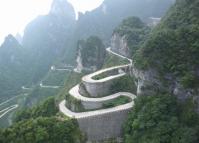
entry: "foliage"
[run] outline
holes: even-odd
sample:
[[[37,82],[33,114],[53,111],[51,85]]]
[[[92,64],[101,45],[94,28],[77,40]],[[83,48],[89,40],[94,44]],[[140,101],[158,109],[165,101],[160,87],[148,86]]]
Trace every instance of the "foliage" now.
[[[134,107],[131,113],[125,126],[125,143],[149,143],[147,142],[154,143],[198,143],[199,139],[197,135],[199,132],[199,119],[197,113],[194,111],[193,104],[190,104],[190,102],[182,103],[178,104],[175,97],[167,95],[161,95],[157,96],[141,96],[136,99]],[[186,108],[182,107],[186,106]]]
[[[135,79],[130,76],[127,75],[122,77],[118,80],[115,80],[111,86],[110,88],[111,92],[111,93],[122,92],[130,92],[136,94],[137,88],[134,81],[134,80]]]
[[[26,70],[27,66],[26,62],[24,59],[25,53],[23,48],[22,47],[12,35],[10,35],[6,37],[4,42],[0,47],[0,91],[0,101],[2,101],[12,97],[13,96],[20,94],[20,90],[22,85],[26,83],[27,83],[28,79]]]
[[[167,73],[171,73],[175,77],[179,78],[183,85],[187,88],[193,88],[199,85],[198,74],[197,76],[199,61],[199,44],[198,40],[199,34],[199,21],[198,17],[199,5],[199,0],[177,0],[176,4],[174,5],[163,19],[161,23],[154,29],[149,38],[142,47],[136,54],[134,60],[136,67],[140,69],[155,68],[163,75]]]
[[[69,72],[71,71],[52,71],[48,72],[48,73],[43,80],[43,84],[45,85],[56,86],[63,86],[64,84],[65,79],[67,79],[67,78],[70,74]]]
[[[69,74],[65,80],[65,83],[63,87],[59,92],[56,97],[60,99],[61,97],[61,99],[65,99],[65,98],[68,94],[69,90],[80,82],[83,75],[81,72],[81,74],[79,73],[73,72]]]
[[[116,33],[120,35],[121,37],[125,36],[125,38],[127,41],[128,46],[131,52],[130,56],[131,55],[134,55],[136,51],[141,45],[148,36],[150,29],[150,28],[145,25],[138,17],[130,17],[128,18],[123,20],[121,24],[114,30],[114,33]]]
[[[33,118],[42,117],[48,117],[55,116],[58,111],[58,106],[57,108],[55,100],[52,96],[51,98],[47,99],[45,102],[40,105],[34,107],[30,109],[23,109],[20,111],[18,111],[15,119],[16,122],[29,119]]]
[[[106,56],[104,63],[102,68],[104,69],[105,68],[109,68],[109,67],[121,65],[127,64],[130,62],[128,60],[124,59],[112,54],[108,54],[110,55]]]
[[[75,112],[81,112],[85,111],[84,107],[81,102],[81,101],[75,98],[68,94],[66,96],[66,102],[65,106],[71,110]]]
[[[53,117],[48,118],[44,118],[40,117],[41,118],[27,120],[19,122],[8,128],[3,130],[0,130],[0,142],[5,143],[79,143],[83,143],[84,139],[79,130],[77,126],[77,124],[75,120],[64,120]]]
[[[101,68],[102,65],[104,61],[105,55],[105,46],[100,38],[95,36],[92,36],[90,37],[86,40],[79,40],[78,43],[78,51],[80,50],[82,61],[83,66],[86,67],[96,66],[98,69]]]
[[[110,76],[109,74],[111,73],[108,72],[104,72],[102,73],[97,75],[91,78],[97,80],[103,79],[109,76]],[[111,76],[112,74],[113,75],[112,73]]]
[[[38,104],[40,104],[48,98],[56,95],[57,93],[58,95],[59,89],[47,88],[41,88],[40,86],[36,86],[28,96],[26,99],[25,104],[26,107],[32,107]]]
[[[119,97],[110,101],[108,101],[104,103],[103,104],[103,110],[105,108],[109,108],[118,106],[124,104],[128,103],[132,100],[128,97],[123,96]]]

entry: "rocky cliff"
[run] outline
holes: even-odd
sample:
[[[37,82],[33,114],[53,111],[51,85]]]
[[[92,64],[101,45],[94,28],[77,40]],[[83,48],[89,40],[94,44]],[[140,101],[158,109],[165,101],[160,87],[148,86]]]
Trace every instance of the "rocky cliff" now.
[[[199,91],[198,87],[199,83],[198,68],[199,62],[198,39],[196,38],[199,34],[197,28],[199,24],[198,18],[197,14],[199,10],[197,6],[195,6],[199,4],[197,0],[190,1],[184,0],[178,0],[174,6],[170,10],[168,14],[164,17],[160,23],[152,32],[150,36],[142,46],[136,53],[133,59],[134,63],[133,69],[134,75],[138,78],[139,86],[143,87],[138,93],[147,93],[148,89],[154,92],[153,94],[160,92],[166,92],[172,95],[176,95],[180,100],[184,100],[192,97],[193,101],[197,101]]]
[[[167,15],[163,18],[159,25],[153,29],[151,33],[143,40],[144,42],[139,43],[137,48],[133,47],[134,52],[131,54],[133,58],[132,75],[136,78],[137,82],[137,95],[155,95],[158,93],[168,93],[172,95],[176,95],[180,100],[184,100],[188,98],[193,97],[193,101],[197,101],[198,97],[198,87],[199,83],[198,68],[199,63],[198,62],[198,45],[196,37],[197,37],[198,33],[197,29],[198,25],[197,14],[198,8],[191,9],[199,3],[196,1],[189,2],[185,0],[181,1],[179,0],[171,9]],[[112,37],[112,48],[118,52],[125,55],[130,56],[128,52],[131,46],[137,44],[137,43],[128,42],[128,37],[131,41],[131,39],[138,39],[127,35],[132,35],[132,30],[116,30],[115,31]],[[182,15],[177,15],[177,13],[181,10]],[[123,25],[124,29],[130,29]],[[140,37],[140,33],[139,33],[137,37]],[[189,24],[186,25],[187,20]],[[120,32],[124,31],[124,33]],[[188,35],[185,33],[189,33]]]
[[[118,33],[114,33],[111,39],[111,49],[116,52],[121,54],[122,55],[126,57],[130,57],[132,56],[129,48],[127,42],[126,36],[122,36],[122,38]]]
[[[102,41],[102,40],[95,36],[91,36],[86,40],[79,40],[77,46],[77,55],[76,59],[77,65],[76,69],[78,72],[87,71],[96,71],[96,70],[101,68],[104,62],[104,61],[106,54],[105,50],[105,46]]]
[[[130,17],[128,18],[123,20],[121,24],[115,28],[115,29],[112,35],[111,42],[111,49],[116,52],[126,57],[132,58],[136,51],[141,45],[147,37],[150,31],[150,28],[138,18],[136,17]]]

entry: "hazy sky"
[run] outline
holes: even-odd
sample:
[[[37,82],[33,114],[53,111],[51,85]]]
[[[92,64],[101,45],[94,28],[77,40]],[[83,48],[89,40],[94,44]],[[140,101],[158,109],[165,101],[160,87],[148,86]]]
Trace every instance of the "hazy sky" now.
[[[0,20],[1,18],[0,25],[0,45],[4,39],[5,36],[11,33],[15,36],[17,32],[22,33],[26,25],[33,19],[39,15],[43,15],[48,13],[50,9],[51,4],[53,0],[0,0]],[[77,11],[79,11],[83,12],[91,10],[97,7],[101,4],[103,0],[68,0],[74,7],[77,13]]]

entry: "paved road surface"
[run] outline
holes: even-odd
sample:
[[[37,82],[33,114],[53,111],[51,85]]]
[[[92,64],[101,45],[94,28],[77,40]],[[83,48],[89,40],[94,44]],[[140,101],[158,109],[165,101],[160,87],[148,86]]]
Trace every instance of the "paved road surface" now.
[[[18,106],[20,105],[16,104],[14,105],[13,105],[4,109],[0,111],[0,113],[3,112],[4,112],[4,113],[0,115],[0,119],[8,113],[17,108],[18,108]]]
[[[116,112],[132,108],[134,104],[134,99],[137,97],[134,94],[126,92],[119,92],[115,94],[110,95],[106,97],[98,98],[90,98],[80,95],[79,90],[79,85],[77,85],[74,87],[69,91],[70,95],[77,99],[82,101],[99,102],[105,101],[117,98],[117,97],[124,96],[128,97],[132,99],[132,101],[126,104],[121,105],[111,108],[105,109],[101,109],[93,111],[83,112],[79,113],[73,112],[66,107],[65,105],[66,101],[64,99],[59,105],[59,110],[64,114],[69,117],[74,118],[85,118],[87,117],[100,115],[109,113]],[[105,82],[121,76],[123,76],[127,73],[120,73],[116,75],[109,76],[103,79],[97,80],[92,79],[93,77],[102,73],[105,72],[113,70],[118,69],[124,68],[132,65],[132,60],[128,58],[111,51],[111,48],[107,48],[106,50],[110,53],[125,59],[129,60],[129,64],[126,65],[116,66],[100,70],[91,74],[87,75],[82,78],[82,81],[93,83],[98,82]]]

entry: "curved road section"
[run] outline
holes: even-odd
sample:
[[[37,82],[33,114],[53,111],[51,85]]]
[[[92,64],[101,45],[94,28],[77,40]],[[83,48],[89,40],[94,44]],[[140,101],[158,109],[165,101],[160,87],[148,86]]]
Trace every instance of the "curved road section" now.
[[[55,86],[43,85],[43,83],[40,83],[40,87],[43,88],[48,88],[57,89],[61,87],[59,86]]]
[[[13,105],[2,110],[0,112],[1,114],[2,112],[4,113],[0,115],[0,119],[8,113],[17,108],[18,108],[18,104],[14,105]]]
[[[70,110],[65,106],[66,101],[64,99],[59,105],[59,110],[65,115],[69,117],[78,119],[101,115],[109,113],[111,113],[126,110],[132,108],[134,104],[134,99],[137,97],[133,94],[128,92],[119,92],[115,94],[110,95],[105,97],[99,98],[90,98],[83,96],[79,93],[79,85],[74,86],[69,92],[70,95],[78,100],[82,101],[95,102],[99,102],[106,101],[118,98],[119,97],[124,96],[128,97],[132,99],[132,101],[126,104],[120,105],[112,108],[95,110],[96,111],[92,111],[77,113]],[[82,81],[89,83],[95,83],[106,82],[125,75],[127,74],[124,72],[119,72],[118,74],[109,76],[102,79],[98,80],[93,79],[93,77],[108,71],[117,70],[130,67],[132,64],[132,60],[127,58],[112,51],[111,52],[111,48],[107,48],[106,51],[121,58],[126,59],[130,62],[126,65],[116,66],[109,68],[103,69],[88,75],[84,76],[82,79]]]

